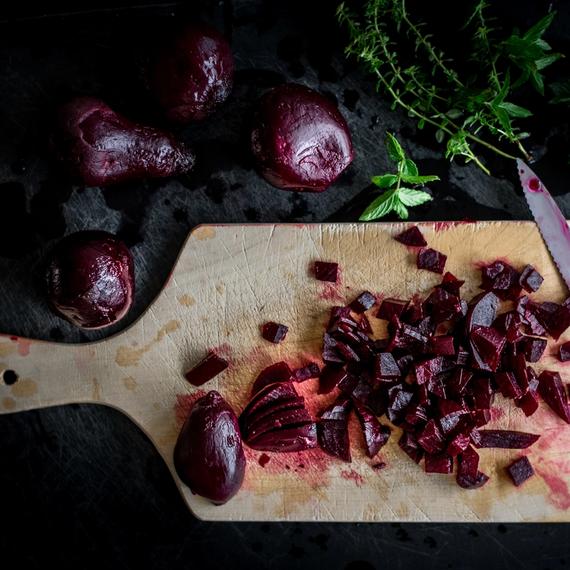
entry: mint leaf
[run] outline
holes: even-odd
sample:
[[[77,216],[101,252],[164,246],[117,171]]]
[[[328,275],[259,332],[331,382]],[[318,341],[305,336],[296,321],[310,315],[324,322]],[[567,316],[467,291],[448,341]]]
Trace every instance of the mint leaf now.
[[[533,42],[540,40],[542,36],[551,24],[557,12],[552,11],[540,20],[535,24],[524,34],[523,38],[528,41]]]
[[[402,175],[401,180],[406,183],[411,184],[423,185],[427,183],[432,182],[438,181],[441,179],[436,175],[427,175],[423,176],[419,175],[412,176],[406,175]]]
[[[507,112],[509,116],[514,117],[524,118],[528,117],[532,115],[531,111],[525,108],[515,104],[507,102],[502,102],[499,107]]]
[[[433,199],[431,195],[426,192],[409,188],[400,188],[398,195],[399,200],[405,205],[411,207],[417,206],[427,202]]]
[[[394,204],[394,210],[401,220],[402,219],[406,219],[410,216],[407,209],[403,203],[397,200]]]
[[[404,175],[413,176],[417,176],[419,172],[417,166],[414,161],[408,158],[406,158],[403,163],[402,166],[402,178]]]
[[[397,200],[395,190],[388,190],[375,199],[366,209],[360,217],[359,221],[370,221],[384,216],[391,212],[394,208],[394,205]]]
[[[382,189],[391,187],[396,183],[398,179],[397,175],[391,174],[386,174],[379,176],[375,176],[371,178],[372,183]]]
[[[535,61],[536,68],[539,70],[542,70],[556,61],[561,58],[561,54],[556,53],[551,55],[545,56],[540,58]]]
[[[406,158],[405,153],[403,149],[397,139],[391,133],[387,133],[386,142],[386,147],[389,155],[392,160],[397,163],[403,162]]]

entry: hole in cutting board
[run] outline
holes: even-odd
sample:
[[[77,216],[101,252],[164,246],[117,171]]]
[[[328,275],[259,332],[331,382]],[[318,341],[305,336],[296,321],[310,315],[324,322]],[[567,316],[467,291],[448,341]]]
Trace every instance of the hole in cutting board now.
[[[18,374],[14,371],[9,369],[2,372],[2,378],[5,384],[7,385],[11,385],[15,384],[18,380],[19,378]]]

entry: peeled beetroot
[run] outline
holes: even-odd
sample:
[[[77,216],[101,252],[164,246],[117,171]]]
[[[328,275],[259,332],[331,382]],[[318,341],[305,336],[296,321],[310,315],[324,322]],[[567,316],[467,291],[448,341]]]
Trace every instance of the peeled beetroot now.
[[[174,465],[179,476],[190,488],[192,492],[202,496],[217,504],[225,503],[237,493],[241,486],[244,478],[246,462],[236,415],[218,392],[212,391],[205,396],[196,401],[178,437],[174,451]]]
[[[105,103],[98,99],[85,97],[75,99],[60,109],[57,128],[52,139],[53,150],[57,159],[61,162],[71,175],[87,186],[102,186],[140,179],[169,177],[188,172],[194,164],[194,154],[171,135],[152,127],[134,123],[114,111]]]
[[[372,307],[376,303],[376,299],[374,295],[368,291],[364,291],[350,304],[350,308],[356,313],[362,313],[366,311]]]
[[[417,247],[423,247],[428,245],[423,235],[418,227],[414,225],[394,237],[395,240],[405,245]]]
[[[54,310],[62,317],[79,327],[87,329],[100,329],[116,323],[126,315],[132,304],[134,293],[134,265],[132,256],[126,245],[112,234],[100,231],[83,231],[66,236],[54,249],[46,271],[47,296]]]
[[[530,462],[526,456],[520,458],[516,460],[507,467],[507,471],[513,482],[515,486],[519,486],[534,475],[534,471]]]
[[[316,279],[322,281],[332,282],[336,283],[338,278],[339,268],[338,263],[317,261],[314,264],[314,274]]]
[[[375,456],[378,452],[387,442],[390,436],[391,431],[389,427],[381,424],[376,417],[363,403],[356,400],[354,404],[364,435],[367,456],[371,458]]]
[[[261,98],[255,119],[251,137],[253,155],[258,168],[263,177],[272,185],[287,190],[308,191],[321,192],[333,183],[353,159],[353,152],[351,138],[346,122],[334,104],[329,100],[315,91],[301,85],[293,84],[284,84],[271,90]]]
[[[206,357],[197,365],[185,374],[186,380],[195,386],[201,386],[225,370],[229,366],[228,362],[213,351],[210,351]]]
[[[515,449],[526,449],[536,442],[541,436],[524,432],[508,430],[478,430],[474,439],[475,445],[480,448],[492,448]]]
[[[555,413],[567,423],[570,423],[570,406],[567,392],[563,384],[560,376],[557,372],[547,371],[543,371],[539,377],[538,391],[543,399],[552,409]]]
[[[479,488],[485,484],[489,478],[487,475],[478,470],[479,460],[479,454],[470,446],[465,449],[463,453],[458,456],[457,484],[461,487],[467,489],[474,489]]]
[[[341,396],[331,405],[321,412],[319,421],[317,425],[317,432],[319,445],[325,452],[346,462],[351,462],[350,443],[348,429],[348,416],[351,406],[351,399],[345,396]]]
[[[539,289],[544,280],[543,278],[533,266],[527,265],[523,270],[521,274],[519,279],[519,283],[526,291],[530,293],[535,292]]]
[[[442,274],[444,270],[447,258],[447,256],[436,250],[429,248],[424,248],[418,253],[417,260],[417,265],[418,269],[424,269],[436,273]]]
[[[273,322],[266,322],[262,327],[262,335],[264,339],[275,344],[282,342],[285,338],[288,332],[288,327],[282,324],[277,323]]]

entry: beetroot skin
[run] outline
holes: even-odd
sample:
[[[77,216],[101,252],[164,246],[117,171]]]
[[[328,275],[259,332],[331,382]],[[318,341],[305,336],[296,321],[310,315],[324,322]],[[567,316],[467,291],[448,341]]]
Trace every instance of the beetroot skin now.
[[[87,329],[100,329],[111,325],[121,320],[127,313],[132,303],[134,294],[134,265],[132,256],[126,245],[111,234],[100,231],[82,231],[68,236],[62,240],[54,250],[46,272],[47,294],[51,305],[59,315],[79,327]]]
[[[233,84],[234,62],[230,46],[226,40],[218,31],[204,24],[193,24],[185,27],[169,39],[148,66],[146,75],[150,90],[168,120],[178,123],[184,123],[204,119],[229,97]]]
[[[52,139],[52,145],[55,156],[61,162],[71,175],[87,186],[102,186],[146,178],[160,178],[178,175],[190,171],[194,163],[194,154],[171,135],[152,127],[134,123],[114,111],[101,100],[86,97],[74,99],[60,110],[57,128]]]
[[[195,403],[178,437],[174,451],[174,465],[181,480],[188,485],[193,492],[210,500],[216,504],[223,504],[235,495],[241,487],[244,478],[246,462],[236,415],[231,408],[218,392],[212,391]]]
[[[261,98],[255,119],[251,137],[252,149],[257,168],[265,179],[274,186],[287,190],[322,192],[333,183],[352,161],[353,157],[352,142],[346,121],[332,102],[315,91],[297,84],[285,84],[271,90]]]

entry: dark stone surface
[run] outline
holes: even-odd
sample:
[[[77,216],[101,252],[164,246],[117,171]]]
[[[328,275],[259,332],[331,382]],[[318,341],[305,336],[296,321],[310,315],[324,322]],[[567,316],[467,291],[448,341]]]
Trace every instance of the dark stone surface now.
[[[100,3],[51,2],[47,15],[39,16],[26,1],[8,6],[0,16],[0,331],[66,342],[81,342],[115,333],[81,333],[49,312],[42,294],[41,271],[48,250],[65,234],[90,227],[117,232],[132,248],[137,266],[137,297],[134,309],[118,328],[126,326],[139,315],[159,291],[188,231],[199,222],[354,221],[371,198],[370,176],[384,171],[388,166],[382,142],[385,129],[396,132],[425,172],[440,174],[442,182],[431,187],[436,200],[413,211],[413,219],[528,219],[529,214],[518,189],[512,165],[487,157],[496,177],[488,178],[474,167],[445,163],[430,132],[417,132],[412,122],[391,110],[374,92],[373,83],[340,53],[342,38],[334,24],[331,0],[193,2],[185,6],[166,3],[134,7],[124,0],[102,10]],[[198,522],[187,512],[163,463],[148,440],[129,420],[111,409],[92,406],[72,406],[0,417],[0,560],[10,568],[122,568],[323,567],[356,570],[387,568],[563,568],[568,562],[569,527],[560,525],[501,525],[227,524]],[[196,170],[182,179],[125,185],[104,190],[74,187],[65,182],[49,162],[46,144],[54,106],[75,94],[95,94],[132,118],[160,124],[141,88],[138,66],[142,54],[172,22],[198,13],[231,36],[237,64],[236,87],[226,106],[205,122],[182,130],[179,135],[194,146],[198,159]],[[248,120],[256,98],[268,87],[290,79],[315,87],[337,101],[353,132],[356,160],[338,183],[321,195],[288,193],[269,187],[252,169],[246,143]],[[570,197],[564,176],[568,173],[568,110],[546,106],[534,125],[533,143],[539,160],[535,167],[568,216],[570,212]],[[533,2],[503,2],[503,25],[526,25],[538,16]],[[568,47],[569,2],[554,2],[561,14],[551,35],[560,50]],[[516,13],[509,15],[508,8],[517,5]]]

